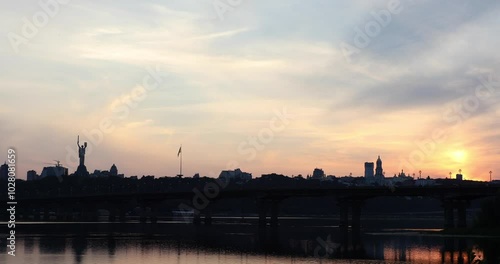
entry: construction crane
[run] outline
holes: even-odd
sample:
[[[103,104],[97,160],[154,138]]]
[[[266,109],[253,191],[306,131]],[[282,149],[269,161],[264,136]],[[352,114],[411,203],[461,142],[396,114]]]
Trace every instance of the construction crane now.
[[[61,164],[60,160],[53,160],[57,163],[53,164],[55,163],[47,163],[47,162],[43,164],[46,164],[55,165],[55,167],[61,167],[62,166],[62,162]]]

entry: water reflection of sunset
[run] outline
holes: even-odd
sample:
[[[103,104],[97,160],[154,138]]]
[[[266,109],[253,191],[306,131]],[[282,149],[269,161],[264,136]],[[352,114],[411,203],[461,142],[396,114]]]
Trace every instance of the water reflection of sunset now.
[[[392,243],[386,243],[384,246],[384,260],[399,261],[408,261],[420,263],[441,263],[441,248],[436,246],[437,247],[423,247],[416,245],[412,245],[405,248],[397,248],[397,246]]]
[[[476,247],[472,250],[474,259],[469,262],[469,255],[464,251],[443,251],[441,247],[437,246],[433,247],[424,247],[416,245],[409,245],[404,248],[398,247],[392,243],[386,243],[384,246],[384,260],[391,261],[408,261],[412,263],[441,263],[445,264],[452,263],[473,263],[475,264],[482,263],[483,257],[483,252]]]

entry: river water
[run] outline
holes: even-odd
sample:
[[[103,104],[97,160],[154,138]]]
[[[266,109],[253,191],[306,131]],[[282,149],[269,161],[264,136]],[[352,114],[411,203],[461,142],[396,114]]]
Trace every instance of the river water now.
[[[3,239],[0,251],[0,263],[64,264],[73,263],[91,264],[98,263],[136,264],[141,263],[149,264],[164,263],[189,264],[212,264],[221,263],[226,264],[249,263],[256,264],[345,263],[499,263],[500,238],[488,237],[473,237],[445,236],[435,229],[381,229],[365,230],[355,238],[351,232],[345,237],[336,226],[281,226],[277,229],[260,230],[252,224],[219,224],[207,227],[173,223],[143,224],[131,223],[26,223],[16,225],[16,246],[15,257],[9,255]]]

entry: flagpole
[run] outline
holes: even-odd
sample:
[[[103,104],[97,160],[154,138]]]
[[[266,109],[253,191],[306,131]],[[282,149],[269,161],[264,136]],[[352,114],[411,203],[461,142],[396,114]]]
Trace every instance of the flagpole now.
[[[181,144],[181,148],[180,163],[180,177],[182,177],[182,157],[183,155],[182,150],[182,146]]]
[[[180,177],[184,176],[182,174],[182,154],[183,156],[182,149],[182,143],[179,150],[180,158],[180,172],[178,176]]]

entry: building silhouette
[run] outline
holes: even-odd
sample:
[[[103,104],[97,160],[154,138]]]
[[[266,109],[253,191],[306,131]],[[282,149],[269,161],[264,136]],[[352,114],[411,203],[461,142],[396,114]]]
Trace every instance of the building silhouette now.
[[[42,179],[48,177],[57,177],[68,176],[68,168],[66,168],[58,164],[54,166],[52,166],[44,167],[41,174],[39,178]]]
[[[109,171],[105,170],[103,171],[96,169],[95,168],[94,172],[89,174],[89,177],[93,178],[104,177],[109,177],[110,175]]]
[[[372,162],[365,162],[364,168],[365,168],[364,178],[365,177],[367,179],[373,179],[374,175],[374,163]]]
[[[325,178],[325,174],[323,170],[319,168],[315,168],[312,175],[311,179],[317,179],[321,180]]]
[[[224,170],[220,172],[219,178],[222,178],[232,180],[237,180],[248,181],[252,179],[252,173],[242,172],[239,168],[233,171],[231,170]]]
[[[5,181],[9,180],[8,179],[8,170],[9,166],[8,166],[5,161],[5,163],[4,164],[0,166],[0,180]]]
[[[124,178],[124,174],[118,174],[118,170],[115,164],[113,164],[110,169],[110,170],[102,170],[95,169],[94,172],[89,175],[90,178],[102,178],[115,177]]]
[[[111,167],[109,173],[110,171],[110,176],[118,176],[118,172],[117,168],[115,164],[114,163]]]
[[[384,178],[383,170],[382,165],[382,161],[379,155],[378,158],[376,162],[375,177],[375,178],[379,179],[380,178]]]
[[[27,173],[27,181],[34,181],[38,180],[39,176],[37,175],[36,171],[32,170],[29,170]]]

